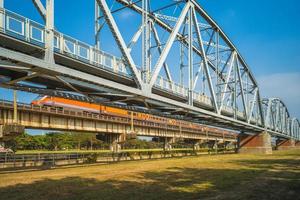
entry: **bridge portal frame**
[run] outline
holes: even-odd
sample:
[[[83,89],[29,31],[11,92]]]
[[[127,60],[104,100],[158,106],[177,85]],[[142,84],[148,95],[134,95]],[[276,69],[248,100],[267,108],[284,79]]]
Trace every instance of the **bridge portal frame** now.
[[[162,111],[167,108],[172,109],[174,113],[180,108],[190,119],[196,122],[217,123],[221,123],[220,126],[243,130],[245,132],[259,132],[265,130],[276,136],[283,137],[299,137],[299,126],[297,126],[296,120],[290,120],[289,115],[284,117],[289,119],[280,122],[285,124],[285,131],[272,130],[265,122],[270,115],[264,115],[262,107],[263,101],[261,100],[258,86],[249,68],[235,47],[221,29],[194,0],[184,1],[184,7],[174,27],[168,26],[165,22],[149,12],[144,10],[135,3],[125,0],[117,0],[118,2],[139,13],[143,13],[148,16],[146,23],[154,24],[158,25],[171,34],[163,50],[159,44],[160,56],[156,64],[152,75],[150,79],[141,80],[141,73],[137,68],[130,54],[130,50],[127,46],[114,20],[112,11],[108,9],[106,0],[96,0],[106,19],[106,22],[110,27],[126,62],[134,74],[134,78],[136,83],[136,87],[127,86],[98,76],[72,69],[68,67],[55,63],[53,47],[54,33],[54,0],[47,0],[45,9],[39,0],[32,0],[45,20],[46,28],[45,55],[43,59],[38,58],[19,52],[5,48],[0,47],[1,67],[22,71],[26,71],[29,75],[1,84],[3,87],[27,90],[31,86],[25,86],[17,83],[24,81],[29,80],[38,76],[53,78],[63,83],[71,91],[88,96],[89,99],[95,99],[92,95],[75,87],[81,85],[93,91],[92,93],[98,92],[109,91],[111,96],[118,96],[123,95],[127,98],[136,98],[142,100],[146,106],[152,105],[157,109],[163,108]],[[189,47],[189,68],[193,65],[191,54],[198,54],[203,60],[199,68],[202,66],[205,72],[207,78],[212,101],[213,110],[208,110],[204,108],[194,106],[192,100],[194,94],[189,92],[189,98],[187,102],[178,101],[157,94],[153,92],[154,83],[157,81],[158,75],[162,67],[166,68],[167,72],[166,58],[175,39],[181,40],[182,44]],[[231,55],[225,63],[229,68],[224,77],[217,69],[216,65],[212,63],[204,49],[205,43],[201,37],[201,32],[198,19],[201,15],[222,40],[230,47]],[[224,98],[227,88],[234,92],[234,96],[231,100],[235,105],[233,118],[223,114]],[[222,79],[224,86],[219,102],[213,86],[209,68],[216,73],[216,77]],[[187,18],[189,21],[189,27],[190,33],[195,29],[196,37],[190,34],[187,40],[179,31],[180,27]],[[247,74],[247,80],[251,81],[252,87],[250,93],[254,96],[248,100],[243,83],[246,82],[241,78]],[[238,95],[241,97],[244,117],[238,119],[236,99]],[[190,91],[198,79],[189,76],[189,91]],[[195,38],[200,48],[190,44]],[[233,68],[235,70],[234,75],[234,85],[231,85]],[[211,43],[208,46],[217,46],[218,50],[222,47]],[[0,17],[3,23],[3,15],[1,12]],[[5,24],[1,23],[1,31]],[[39,92],[42,90],[37,89],[33,91]],[[237,91],[237,86],[239,86],[240,92]],[[5,0],[1,0],[0,6]],[[156,41],[160,42],[157,36]],[[3,13],[3,4],[1,10]]]

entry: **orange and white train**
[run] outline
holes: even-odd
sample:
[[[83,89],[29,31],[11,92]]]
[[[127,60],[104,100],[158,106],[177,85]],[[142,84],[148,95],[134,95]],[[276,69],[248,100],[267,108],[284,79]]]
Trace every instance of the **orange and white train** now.
[[[57,108],[73,110],[81,111],[90,113],[94,113],[114,116],[128,118],[132,118],[136,120],[140,120],[168,125],[181,126],[179,127],[186,128],[197,129],[203,132],[218,133],[224,135],[233,135],[231,132],[194,123],[181,120],[178,120],[165,117],[158,116],[146,113],[141,112],[129,111],[124,109],[92,103],[68,99],[57,97],[48,96],[44,96],[40,98],[33,101],[32,102],[33,105],[53,107]]]
[[[151,121],[155,122],[164,123],[175,124],[177,120],[168,118],[162,117],[140,112],[134,112],[119,108],[92,103],[68,99],[57,97],[48,96],[44,96],[40,98],[33,101],[32,100],[32,105],[45,106],[68,109],[73,110],[83,111],[91,113],[103,114],[121,117],[131,117],[132,113],[134,119]]]

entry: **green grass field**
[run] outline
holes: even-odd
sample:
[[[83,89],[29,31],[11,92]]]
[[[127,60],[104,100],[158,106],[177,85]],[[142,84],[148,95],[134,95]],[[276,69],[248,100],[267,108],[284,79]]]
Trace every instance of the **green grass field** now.
[[[56,151],[44,150],[19,150],[15,153],[18,154],[40,154],[44,153],[51,154],[55,154],[72,153],[99,153],[112,152],[109,150],[84,150],[73,149],[69,150],[60,150]],[[161,151],[164,149],[122,149],[121,152],[137,152],[154,151]],[[172,149],[175,150],[192,150],[192,148],[175,148],[177,149]]]
[[[24,199],[37,200],[50,199],[54,200],[61,199],[83,200],[100,199],[164,199],[170,199],[174,200],[181,199],[222,199],[235,200],[239,199],[248,200],[283,200],[288,199],[295,200],[300,199],[300,150],[288,151],[276,152],[272,155],[239,155],[239,154],[190,157],[169,159],[125,162],[115,164],[75,166],[48,170],[26,171],[8,172],[0,171],[0,199],[6,200],[15,199]]]

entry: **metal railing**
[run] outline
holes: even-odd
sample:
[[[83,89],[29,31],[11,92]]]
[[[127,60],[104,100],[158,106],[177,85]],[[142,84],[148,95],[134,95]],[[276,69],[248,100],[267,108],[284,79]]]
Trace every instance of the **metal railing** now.
[[[99,50],[88,44],[56,31],[54,33],[54,51],[60,54],[80,61],[117,74],[125,77],[132,78],[131,70],[127,68],[122,59],[103,51]],[[46,31],[44,25],[31,20],[18,14],[5,9],[0,8],[0,31],[10,36],[27,42],[34,45],[44,48],[45,46],[45,39]],[[182,85],[172,82],[161,76],[158,76],[154,86],[160,89],[180,96],[186,98],[188,97],[188,89]],[[194,91],[193,96],[194,101],[205,104],[206,105],[212,107],[212,98]],[[238,116],[243,117],[243,112],[236,111]]]
[[[107,53],[99,50],[90,45],[85,43],[66,35],[56,31],[54,33],[54,51],[69,57],[74,58],[81,61],[113,72],[124,76],[131,77],[129,71],[126,67],[121,59],[117,57]],[[20,15],[16,13],[0,8],[0,18],[2,22],[0,25],[0,30],[6,34],[13,37],[30,43],[31,44],[44,48],[45,46],[45,39],[46,31],[44,25],[31,20]]]
[[[66,35],[56,31],[54,33],[54,51],[68,57],[73,58],[78,60],[92,65],[102,69],[108,70],[116,74],[132,78],[131,71],[127,68],[122,59],[107,53],[99,50],[88,44]],[[5,9],[0,9],[0,21],[3,23],[0,23],[0,31],[10,36],[27,42],[34,45],[44,48],[45,46],[45,37],[46,33],[45,26],[39,23],[33,21],[18,14]],[[166,79],[161,76],[159,76],[155,84],[155,88],[156,87],[175,94],[180,96],[187,97],[188,93],[188,89],[178,83],[172,82]]]
[[[57,166],[74,165],[82,164],[103,163],[110,163],[123,161],[138,160],[158,159],[167,158],[189,156],[201,155],[210,154],[217,154],[234,153],[236,149],[230,148],[222,148],[212,149],[204,148],[199,150],[187,149],[175,149],[167,151],[156,149],[158,150],[150,150],[144,149],[141,151],[124,150],[120,152],[110,152],[109,150],[101,152],[94,151],[82,153],[83,152],[67,153],[42,153],[24,154],[4,153],[0,153],[0,169],[11,168],[26,168],[39,167],[48,168]]]

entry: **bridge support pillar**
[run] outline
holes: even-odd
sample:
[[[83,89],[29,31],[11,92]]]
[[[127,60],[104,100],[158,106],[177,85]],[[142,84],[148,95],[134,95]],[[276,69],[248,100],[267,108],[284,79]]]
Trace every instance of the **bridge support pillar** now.
[[[110,144],[110,150],[113,152],[120,152],[121,148],[121,144],[125,142],[125,134],[119,134],[109,133],[107,134],[100,134],[96,135],[96,137],[97,139],[105,142]]]
[[[0,125],[0,140],[4,141],[7,140],[8,140],[19,135],[23,134],[25,129],[24,126],[23,126],[16,124],[7,124],[3,125]]]
[[[231,142],[229,141],[222,140],[224,141],[219,141],[218,146],[219,147],[223,149],[224,150],[225,150],[230,146]]]
[[[287,150],[294,149],[296,148],[296,144],[295,140],[291,139],[277,139],[276,142],[276,149],[279,150]]]
[[[172,143],[176,142],[175,141],[175,138],[169,137],[165,137],[164,140],[164,150],[167,151],[171,150],[172,148]]]
[[[203,140],[195,140],[193,146],[193,150],[197,151],[198,150],[200,149],[200,146],[203,142]]]
[[[223,148],[226,149],[232,145],[232,142],[226,141],[224,141],[223,144]]]
[[[209,149],[212,150],[216,151],[217,153],[218,149],[218,145],[219,141],[217,140],[211,140],[207,142],[208,146]]]
[[[238,153],[242,153],[259,154],[272,154],[271,137],[269,133],[265,131],[255,135],[248,135],[243,133],[239,134],[238,139]]]

